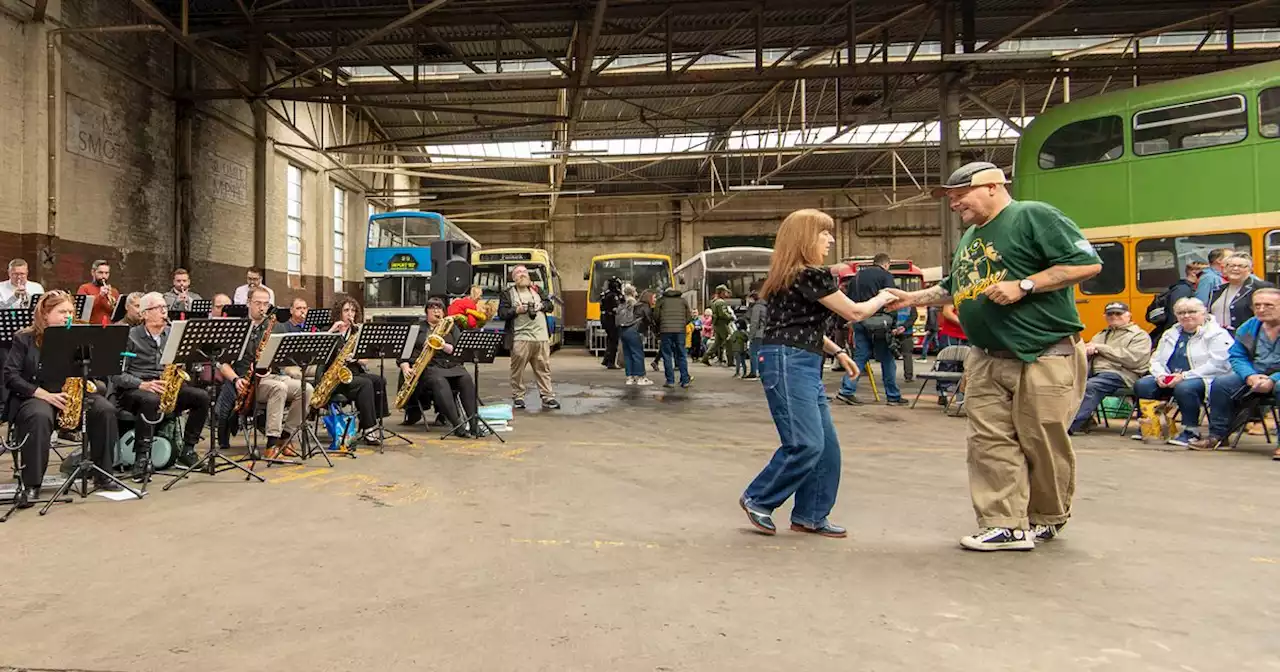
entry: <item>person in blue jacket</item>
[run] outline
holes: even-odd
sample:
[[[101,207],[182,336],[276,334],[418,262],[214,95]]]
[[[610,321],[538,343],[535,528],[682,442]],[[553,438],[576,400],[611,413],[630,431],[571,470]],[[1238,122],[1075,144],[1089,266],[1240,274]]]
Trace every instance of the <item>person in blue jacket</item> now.
[[[1229,362],[1233,372],[1215,378],[1210,389],[1209,400],[1210,412],[1209,435],[1203,439],[1191,442],[1189,447],[1196,450],[1213,450],[1223,445],[1232,428],[1232,424],[1244,404],[1258,401],[1258,397],[1274,399],[1280,404],[1280,301],[1280,288],[1261,288],[1254,291],[1252,299],[1254,316],[1243,323],[1236,331],[1235,342],[1229,350]],[[1280,460],[1280,448],[1273,455],[1273,459]]]

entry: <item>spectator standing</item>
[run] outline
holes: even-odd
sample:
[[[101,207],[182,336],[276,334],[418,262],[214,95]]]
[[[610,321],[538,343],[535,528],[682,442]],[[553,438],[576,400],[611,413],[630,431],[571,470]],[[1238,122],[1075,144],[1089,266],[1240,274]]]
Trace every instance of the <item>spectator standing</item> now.
[[[690,324],[691,309],[677,288],[668,288],[656,303],[654,319],[659,331],[659,349],[662,360],[665,379],[664,386],[670,388],[675,386],[675,370],[679,369],[679,383],[682,388],[687,388],[692,380],[689,374],[686,348],[686,331]]]
[[[900,308],[896,314],[896,324],[892,333],[897,342],[897,349],[902,359],[903,365],[904,382],[912,382],[914,378],[914,326],[918,319],[918,310],[914,307]]]
[[[616,312],[620,341],[622,348],[626,385],[651,385],[652,381],[644,373],[643,338],[645,331],[645,305],[638,299],[635,287],[629,283],[624,285],[622,292],[625,301]]]
[[[1073,434],[1084,429],[1103,399],[1123,387],[1132,386],[1149,368],[1151,356],[1151,341],[1147,333],[1134,323],[1128,305],[1122,302],[1114,302],[1106,305],[1104,311],[1108,326],[1093,337],[1085,348],[1085,355],[1090,358],[1090,377],[1086,380],[1084,398],[1067,433]]]
[[[606,343],[601,364],[607,369],[613,370],[618,368],[617,363],[619,344],[619,330],[616,323],[616,312],[618,307],[624,303],[622,292],[622,282],[616,277],[610,277],[606,282],[605,288],[600,301],[600,318],[601,326],[606,335]]]
[[[749,372],[746,378],[751,379],[758,379],[757,367],[759,356],[759,350],[762,344],[767,316],[767,303],[759,299],[759,293],[752,291],[749,296],[751,303],[747,312],[749,343],[748,349],[749,359]]]
[[[747,332],[747,322],[741,318],[736,322],[737,330],[730,334],[727,340],[727,349],[730,359],[735,365],[734,377],[746,378],[747,372],[747,354],[749,338]]]
[[[1225,261],[1234,254],[1233,248],[1218,248],[1210,251],[1207,257],[1208,263],[1201,276],[1194,296],[1199,299],[1206,307],[1211,305],[1211,295],[1224,281],[1223,271]]]
[[[922,343],[921,357],[916,361],[922,363],[926,363],[931,346],[936,346],[938,342],[938,318],[939,306],[928,306],[926,313],[925,333]]]
[[[543,296],[539,290],[532,282],[527,268],[521,264],[512,269],[513,284],[502,293],[497,312],[498,318],[505,322],[507,346],[510,353],[510,378],[514,408],[521,409],[526,407],[525,396],[524,371],[526,367],[532,367],[544,409],[560,409],[560,404],[555,398],[551,379],[550,356],[550,339],[546,316],[554,309],[551,300]]]
[[[727,341],[735,315],[728,304],[731,293],[727,286],[722,284],[717,286],[714,291],[715,298],[710,309],[713,331],[715,342],[702,357],[702,364],[710,365],[710,358],[715,357],[725,360]]]
[[[892,332],[896,324],[894,311],[881,310],[865,319],[853,324],[854,360],[857,370],[864,371],[868,361],[874,356],[881,366],[881,379],[888,405],[906,405],[897,384],[896,362],[889,346],[890,338],[897,338]],[[882,290],[896,287],[895,279],[888,270],[890,256],[882,252],[875,255],[871,264],[860,267],[849,284],[848,297],[855,303],[866,302],[878,295]],[[836,398],[846,404],[853,405],[863,403],[856,398],[857,378],[845,374]]]
[[[1134,385],[1135,394],[1141,399],[1174,399],[1180,410],[1183,428],[1180,434],[1170,439],[1169,444],[1185,447],[1199,438],[1200,410],[1214,378],[1229,373],[1231,369],[1228,359],[1233,340],[1230,334],[1207,315],[1203,304],[1196,297],[1181,299],[1173,308],[1179,325],[1164,333],[1150,361],[1150,374],[1138,380]]]
[[[1214,290],[1208,303],[1209,312],[1218,323],[1230,333],[1234,333],[1236,327],[1253,317],[1252,294],[1256,289],[1274,287],[1271,283],[1252,277],[1252,258],[1246,254],[1234,254],[1223,262],[1223,283]]]

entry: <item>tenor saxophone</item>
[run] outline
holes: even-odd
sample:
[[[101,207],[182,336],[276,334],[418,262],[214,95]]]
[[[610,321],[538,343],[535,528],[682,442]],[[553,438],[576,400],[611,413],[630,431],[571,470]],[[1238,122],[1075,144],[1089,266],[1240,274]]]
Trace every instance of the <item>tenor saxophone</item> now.
[[[258,378],[255,374],[257,366],[272,333],[276,320],[273,312],[268,319],[263,336],[255,352],[254,358],[250,365],[248,381],[245,390],[237,395],[233,411],[237,415],[243,415],[246,409],[252,408],[256,402],[256,390]]]
[[[86,382],[79,378],[67,377],[61,389],[61,393],[65,395],[66,401],[65,409],[59,413],[58,422],[60,429],[67,431],[74,431],[79,427],[81,419],[81,412],[87,385],[87,393],[92,394],[98,390],[92,380]]]
[[[410,372],[401,384],[394,403],[395,408],[402,409],[406,406],[420,378],[437,352],[443,348],[445,342],[444,337],[453,329],[454,325],[465,321],[465,315],[443,317],[428,336],[421,352],[416,359]]]
[[[358,339],[356,335],[357,327],[351,327],[346,342],[336,358],[325,372],[312,394],[309,405],[315,409],[323,408],[328,402],[337,385],[349,383],[353,378],[353,373],[346,363],[354,354]]]
[[[177,364],[167,364],[160,379],[165,387],[160,397],[160,403],[159,410],[162,415],[172,414],[176,408],[177,399],[183,383],[190,380],[190,375]]]

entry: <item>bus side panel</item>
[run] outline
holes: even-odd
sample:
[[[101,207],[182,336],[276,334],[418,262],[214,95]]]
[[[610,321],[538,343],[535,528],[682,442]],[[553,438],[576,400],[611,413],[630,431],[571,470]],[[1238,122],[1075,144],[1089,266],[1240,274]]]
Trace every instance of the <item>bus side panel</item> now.
[[[1097,279],[1075,286],[1075,302],[1081,321],[1085,325],[1081,337],[1088,339],[1106,327],[1105,306],[1110,303],[1119,301],[1129,304],[1136,322],[1140,312],[1145,312],[1145,304],[1140,308],[1130,302],[1132,288],[1137,285],[1132,279],[1135,267],[1132,257],[1132,242],[1126,239],[1099,239],[1091,240],[1104,263],[1104,270]],[[1123,283],[1114,291],[1098,291],[1094,293],[1085,293],[1082,289],[1102,283],[1110,284],[1113,280]],[[1120,269],[1113,268],[1116,263],[1122,264]]]
[[[1058,208],[1071,219],[1087,234],[1089,228],[1122,225],[1130,222],[1129,184],[1128,164],[1124,161],[1072,167],[1037,173],[1020,197],[1045,202]]]
[[[1255,192],[1258,206],[1255,212],[1264,213],[1280,213],[1280,188],[1276,188],[1275,178],[1280,174],[1280,138],[1267,139],[1253,146],[1256,166],[1255,177]],[[1280,222],[1273,218],[1269,223],[1273,228]],[[1256,125],[1251,131],[1256,133]]]
[[[1254,166],[1248,148],[1228,145],[1219,148],[1186,150],[1136,159],[1132,164],[1133,217],[1135,222],[1165,222],[1191,218],[1206,211],[1206,205],[1211,204],[1211,214],[1216,216],[1246,214],[1254,211],[1256,202]]]

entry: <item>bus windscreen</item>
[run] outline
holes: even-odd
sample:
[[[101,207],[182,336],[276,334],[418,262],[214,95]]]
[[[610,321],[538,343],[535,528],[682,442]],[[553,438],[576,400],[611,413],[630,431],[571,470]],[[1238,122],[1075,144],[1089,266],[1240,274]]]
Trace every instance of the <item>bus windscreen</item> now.
[[[649,289],[659,294],[671,287],[670,269],[669,262],[664,259],[630,258],[596,260],[593,269],[589,300],[593,302],[599,301],[608,280],[612,277],[617,277],[625,283],[630,282],[640,294]]]
[[[540,264],[528,262],[513,262],[511,263],[483,263],[473,265],[472,283],[482,288],[482,298],[488,300],[497,300],[501,291],[510,284],[510,270],[518,265],[523,265],[529,270],[531,282],[548,292],[545,267]]]

